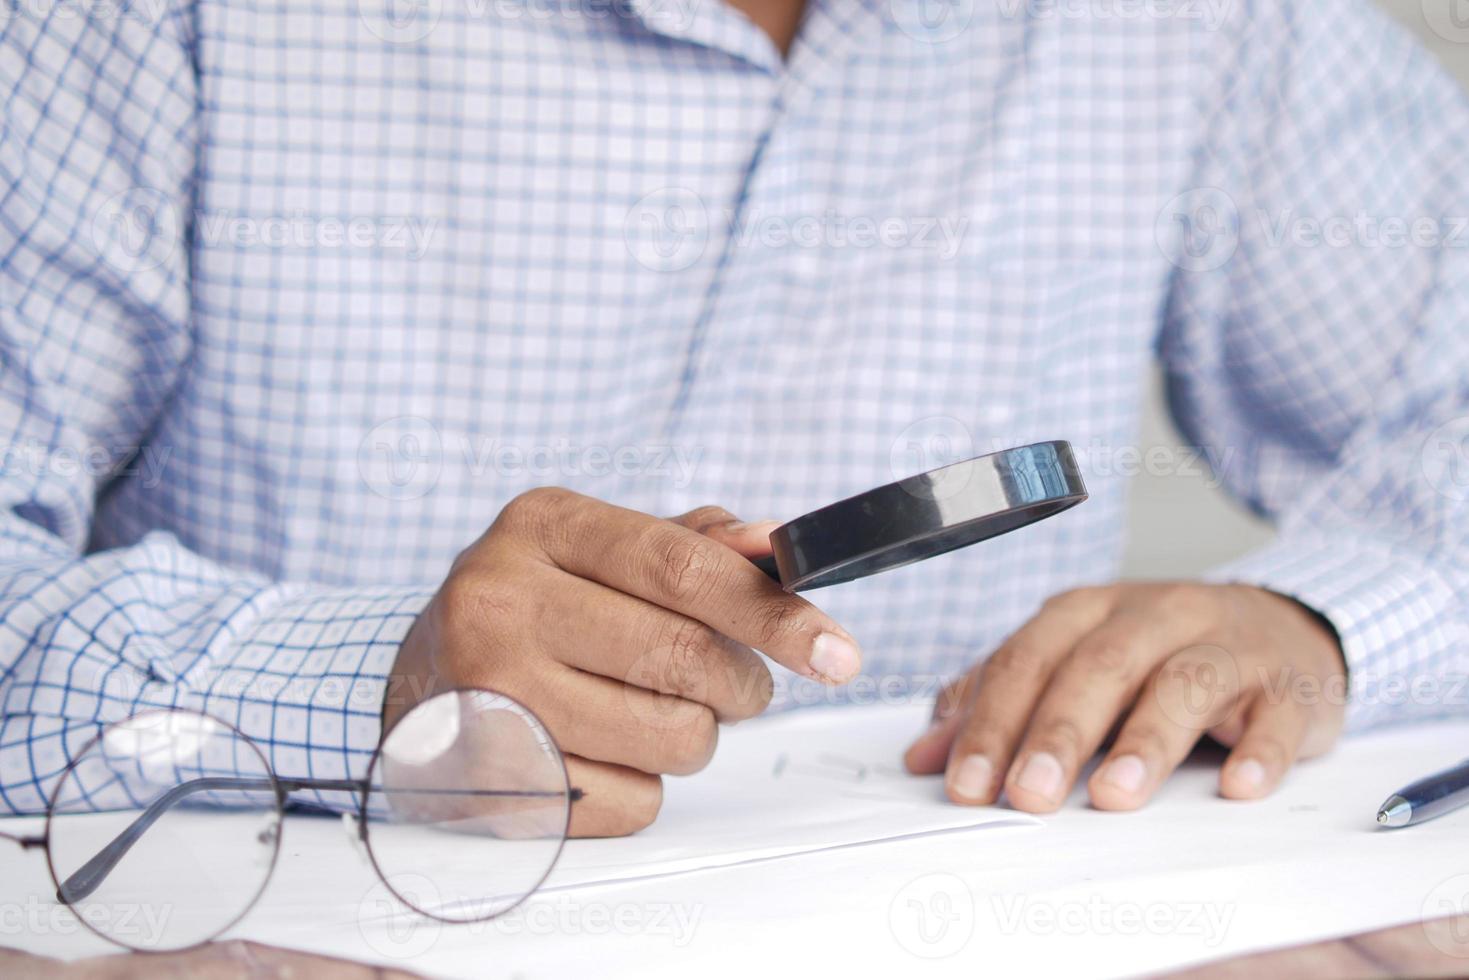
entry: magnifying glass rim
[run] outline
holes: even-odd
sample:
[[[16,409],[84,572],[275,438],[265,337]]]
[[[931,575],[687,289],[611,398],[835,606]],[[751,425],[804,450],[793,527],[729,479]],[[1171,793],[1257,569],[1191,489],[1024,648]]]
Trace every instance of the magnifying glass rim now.
[[[1051,440],[1003,450],[946,465],[859,493],[808,513],[776,528],[770,537],[783,588],[791,592],[836,585],[893,570],[1002,535],[1059,514],[1085,501],[1089,497],[1070,443],[1064,440]],[[809,546],[793,540],[793,528],[798,534],[802,525],[838,517],[863,501],[902,494],[909,498],[923,498],[912,487],[919,481],[934,483],[960,468],[987,465],[992,471],[1014,470],[1005,463],[1038,450],[1049,450],[1058,464],[1058,470],[1068,486],[1065,493],[1046,495],[967,516],[963,519],[885,541],[835,561],[816,563],[816,567],[803,572],[798,569]],[[992,534],[975,536],[937,551],[931,551],[859,574],[843,577],[838,573],[910,543],[931,538],[936,534],[949,534],[1006,516],[1024,518]],[[959,497],[968,490],[967,486],[953,495]]]
[[[359,816],[364,848],[376,874],[386,889],[410,911],[436,921],[452,924],[464,924],[494,920],[518,908],[541,889],[558,863],[569,836],[572,804],[570,780],[564,751],[540,717],[520,700],[495,690],[481,687],[456,687],[447,689],[423,700],[396,719],[383,735],[366,771]],[[408,718],[417,707],[439,697],[481,693],[502,698],[515,704],[544,734],[554,749],[565,794],[565,821],[557,848],[538,880],[515,902],[489,914],[468,918],[447,918],[421,909],[398,892],[379,863],[372,844],[369,822],[369,803],[374,791],[372,779],[382,757],[382,748],[394,730]]]
[[[245,743],[261,762],[262,770],[269,779],[278,831],[274,836],[270,859],[256,891],[235,917],[204,938],[184,946],[140,947],[105,933],[95,926],[71,902],[62,902],[89,931],[106,941],[138,953],[159,955],[186,952],[204,947],[240,923],[256,905],[273,877],[281,850],[284,825],[284,797],[275,773],[259,746],[236,726],[213,715],[188,707],[155,707],[142,710],[117,720],[103,723],[97,734],[90,738],[67,766],[50,793],[42,835],[47,865],[53,884],[59,892],[63,882],[54,861],[52,825],[55,817],[82,815],[77,813],[58,814],[57,807],[62,790],[76,768],[113,728],[153,715],[178,714],[194,716],[226,730],[236,738]]]

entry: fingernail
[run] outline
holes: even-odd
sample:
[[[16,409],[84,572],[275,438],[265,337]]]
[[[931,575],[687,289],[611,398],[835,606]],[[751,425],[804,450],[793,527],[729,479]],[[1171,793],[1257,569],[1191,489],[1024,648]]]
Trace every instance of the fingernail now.
[[[846,683],[860,671],[860,655],[856,646],[844,638],[831,633],[821,633],[815,641],[809,663],[811,670],[826,682],[836,684]]]
[[[772,520],[754,521],[756,522],[733,521],[724,526],[725,531],[732,534],[748,534],[761,533],[767,536],[780,526],[781,522]]]
[[[1234,766],[1233,779],[1247,790],[1256,791],[1263,790],[1266,784],[1267,774],[1265,769],[1261,763],[1253,759],[1247,759]]]
[[[1029,757],[1016,779],[1016,785],[1028,792],[1049,800],[1055,800],[1059,795],[1064,774],[1059,760],[1049,753],[1037,752]]]
[[[988,759],[981,755],[971,755],[963,760],[954,772],[953,787],[956,794],[969,799],[982,799],[987,796],[992,778],[992,766]]]
[[[1102,781],[1130,795],[1134,795],[1142,791],[1147,779],[1147,770],[1145,764],[1138,756],[1129,754],[1117,758],[1108,765],[1102,777]]]

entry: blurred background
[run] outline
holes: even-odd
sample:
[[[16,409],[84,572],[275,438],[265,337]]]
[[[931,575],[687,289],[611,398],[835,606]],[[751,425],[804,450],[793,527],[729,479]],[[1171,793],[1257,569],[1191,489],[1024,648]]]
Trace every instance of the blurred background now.
[[[1130,577],[1188,577],[1256,548],[1272,539],[1271,528],[1213,486],[1213,478],[1205,472],[1194,475],[1138,475],[1132,485],[1129,546],[1123,573]],[[1460,81],[1469,87],[1469,0],[1376,0],[1380,6],[1416,33]],[[1166,447],[1174,451],[1187,443],[1172,427],[1163,398],[1159,376],[1151,380],[1141,444],[1144,458],[1149,447]]]

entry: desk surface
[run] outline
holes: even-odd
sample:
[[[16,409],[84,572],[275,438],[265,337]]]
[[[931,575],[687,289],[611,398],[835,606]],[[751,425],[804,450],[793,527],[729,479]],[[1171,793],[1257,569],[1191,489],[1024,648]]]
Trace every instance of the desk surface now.
[[[1395,977],[1461,977],[1469,973],[1469,916],[1433,920],[1307,945],[1236,958],[1169,975],[1177,980],[1252,980],[1274,976],[1310,976],[1328,980],[1364,980]],[[0,947],[0,975],[20,980],[63,980],[169,976],[217,979],[304,976],[325,980],[411,980],[415,974],[243,942],[215,943],[191,952],[159,956],[118,954],[65,963]]]
[[[289,820],[271,886],[231,937],[262,945],[225,944],[196,954],[228,976],[277,947],[437,976],[566,974],[595,962],[603,975],[743,977],[775,965],[780,973],[972,976],[977,964],[998,975],[1156,976],[1196,967],[1202,976],[1253,975],[1265,953],[1268,969],[1339,976],[1469,975],[1469,919],[1424,928],[1421,922],[1469,912],[1469,809],[1407,831],[1381,832],[1372,820],[1376,805],[1405,775],[1458,761],[1469,738],[1469,723],[1376,733],[1344,742],[1333,756],[1301,766],[1274,797],[1256,804],[1235,804],[1216,797],[1217,757],[1198,756],[1138,814],[1109,814],[1089,809],[1080,795],[1040,826],[979,828],[697,870],[543,890],[520,910],[495,921],[447,928],[420,918],[401,921],[381,912],[381,885],[333,820]],[[15,928],[16,914],[0,915],[0,944],[41,956],[81,959],[110,952],[101,940],[57,916],[44,860],[7,855],[0,883],[0,910],[32,914],[41,928]],[[894,728],[886,743],[922,720],[855,709],[835,724]],[[763,808],[748,821],[798,820],[805,811]],[[124,957],[100,961],[101,975],[132,969]],[[677,828],[655,829],[651,841],[675,841]],[[700,793],[699,775],[669,790]],[[25,968],[52,978],[53,963]],[[784,727],[782,740],[802,740]],[[149,957],[150,970],[169,961]]]
[[[1430,920],[1319,943],[1231,959],[1173,975],[1180,980],[1258,980],[1262,977],[1305,976],[1324,978],[1461,977],[1469,973],[1469,916]]]

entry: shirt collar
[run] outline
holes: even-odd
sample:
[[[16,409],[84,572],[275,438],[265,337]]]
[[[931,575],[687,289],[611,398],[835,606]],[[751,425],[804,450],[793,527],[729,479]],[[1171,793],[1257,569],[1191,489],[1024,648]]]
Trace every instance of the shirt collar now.
[[[890,16],[889,9],[893,4],[916,2],[920,0],[808,0],[805,16],[795,43],[792,47],[787,66],[788,73],[807,87],[818,87],[823,78],[832,77],[853,52],[881,35]]]
[[[745,16],[723,0],[622,0],[628,10],[649,30],[660,35],[723,51],[776,75],[786,76],[787,83],[797,88],[815,89],[824,77],[830,77],[859,43],[883,31],[892,4],[918,3],[923,0],[810,0],[787,60],[783,60],[768,36]]]
[[[680,41],[697,44],[729,54],[774,74],[782,72],[782,59],[767,35],[742,14],[722,0],[623,0],[627,8],[651,32]]]

